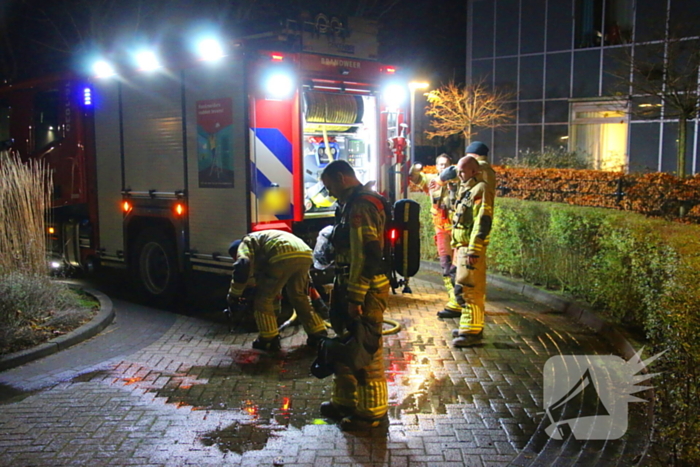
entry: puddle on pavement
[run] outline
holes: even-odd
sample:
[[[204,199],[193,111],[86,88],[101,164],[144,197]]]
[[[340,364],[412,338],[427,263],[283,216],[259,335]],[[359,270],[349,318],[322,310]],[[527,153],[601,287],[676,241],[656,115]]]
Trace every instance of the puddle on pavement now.
[[[463,381],[457,385],[452,382],[449,377],[437,378],[431,374],[416,384],[411,385],[410,390],[401,397],[401,401],[392,406],[391,410],[393,417],[400,418],[401,414],[446,414],[447,410],[446,405],[470,401],[468,386]]]
[[[305,426],[318,423],[318,408],[321,402],[328,399],[330,377],[319,384],[319,380],[309,375],[309,370],[316,353],[304,346],[285,349],[273,356],[255,350],[243,349],[231,351],[229,363],[221,366],[194,366],[183,371],[171,373],[144,368],[131,376],[115,380],[124,385],[137,387],[155,395],[178,408],[202,411],[214,410],[235,412],[237,420],[217,430],[205,433],[200,438],[201,442],[208,446],[216,445],[223,452],[241,453],[252,450],[262,450],[270,439],[280,435],[290,428],[300,429]],[[81,376],[83,381],[89,381],[91,377],[102,377],[100,372]],[[165,384],[156,384],[162,378],[169,378]]]
[[[321,402],[329,399],[332,378],[319,380],[309,375],[309,369],[316,353],[302,346],[285,348],[277,354],[269,355],[252,349],[239,349],[231,351],[228,361],[217,366],[195,366],[178,371],[170,372],[144,367],[120,376],[109,370],[98,370],[78,376],[73,381],[82,382],[114,378],[115,383],[145,391],[165,400],[179,409],[205,411],[231,411],[232,418],[228,424],[216,430],[202,433],[200,440],[204,445],[218,447],[221,451],[241,454],[247,451],[264,449],[270,439],[281,436],[288,430],[326,422],[319,418],[318,408]],[[464,379],[452,379],[446,374],[444,361],[431,352],[422,352],[422,348],[436,346],[433,338],[427,338],[413,344],[413,351],[393,352],[387,348],[387,378],[390,388],[390,418],[399,419],[406,414],[446,415],[449,404],[472,404],[471,392]]]
[[[447,414],[447,409],[445,405],[471,401],[467,384],[461,379],[456,385],[448,376],[436,377],[433,370],[440,370],[442,365],[441,361],[425,356],[419,356],[410,352],[404,352],[400,355],[389,353],[389,362],[386,369],[387,381],[394,384],[395,391],[389,391],[394,395],[390,399],[390,413],[395,418],[400,418],[401,414]]]
[[[278,427],[260,426],[253,424],[246,424],[236,423],[223,429],[210,432],[203,435],[199,440],[206,446],[212,446],[216,445],[220,451],[224,453],[230,452],[241,454],[253,450],[263,450],[269,439],[276,436],[279,431],[284,429],[284,427]]]

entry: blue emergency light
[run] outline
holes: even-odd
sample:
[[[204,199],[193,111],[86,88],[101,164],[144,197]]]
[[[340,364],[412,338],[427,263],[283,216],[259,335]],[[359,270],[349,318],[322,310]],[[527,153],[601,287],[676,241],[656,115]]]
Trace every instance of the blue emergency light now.
[[[87,87],[85,87],[83,92],[84,100],[84,105],[87,106],[91,106],[92,104],[92,97],[91,88]]]

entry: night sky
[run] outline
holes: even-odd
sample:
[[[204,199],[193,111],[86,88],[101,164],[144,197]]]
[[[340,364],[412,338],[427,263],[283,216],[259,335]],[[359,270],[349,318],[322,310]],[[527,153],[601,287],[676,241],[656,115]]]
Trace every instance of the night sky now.
[[[136,39],[156,40],[162,43],[174,42],[175,36],[181,39],[195,24],[212,24],[225,31],[239,31],[244,28],[264,28],[264,24],[274,24],[277,17],[297,17],[302,12],[366,17],[380,20],[380,58],[382,62],[402,67],[413,77],[431,81],[434,86],[452,80],[463,83],[465,72],[466,0],[441,0],[437,2],[413,0],[336,0],[331,3],[316,0],[90,0],[0,0],[0,80],[16,80],[69,69],[79,70],[78,63],[91,52],[132,42]]]
[[[433,2],[414,0],[406,0],[398,4],[383,20],[386,24],[380,37],[382,59],[389,62],[394,61],[400,65],[416,68],[417,77],[431,81],[435,85],[451,80],[462,83],[465,77],[466,61],[466,0],[442,0]]]

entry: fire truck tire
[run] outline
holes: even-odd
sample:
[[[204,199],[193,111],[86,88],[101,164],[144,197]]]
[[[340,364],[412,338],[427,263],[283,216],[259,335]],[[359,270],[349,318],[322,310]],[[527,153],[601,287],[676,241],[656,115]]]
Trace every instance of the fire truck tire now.
[[[177,265],[175,243],[158,229],[146,229],[138,235],[135,245],[136,260],[134,263],[136,267],[136,278],[142,293],[148,301],[160,305],[170,305],[175,298],[180,287],[181,278]]]

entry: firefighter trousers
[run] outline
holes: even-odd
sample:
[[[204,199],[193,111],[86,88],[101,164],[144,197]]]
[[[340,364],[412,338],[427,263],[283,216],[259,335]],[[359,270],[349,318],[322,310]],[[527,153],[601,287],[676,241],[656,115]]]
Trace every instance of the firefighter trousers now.
[[[348,366],[336,364],[331,401],[337,405],[352,408],[354,414],[367,419],[375,419],[383,417],[388,412],[388,391],[383,358],[383,341],[379,340],[380,347],[373,356],[371,361],[363,370],[363,381],[359,381]],[[387,306],[389,291],[388,285],[379,289],[370,289],[367,293],[362,307],[363,315],[375,323],[380,331],[383,323],[383,313]]]
[[[467,247],[459,247],[457,250],[457,265],[455,293],[460,293],[464,303],[460,320],[459,331],[460,334],[477,334],[483,331],[484,326],[486,286],[486,251],[484,250],[476,263],[473,267],[468,267],[468,262]]]
[[[260,338],[268,340],[278,335],[278,325],[274,302],[285,287],[289,301],[295,309],[305,331],[309,335],[318,333],[326,329],[324,321],[313,309],[308,295],[309,281],[309,270],[312,264],[312,258],[290,258],[267,265],[265,270],[256,276],[257,285],[254,303],[254,315]]]
[[[443,280],[448,296],[448,301],[443,308],[450,311],[460,311],[461,307],[455,298],[454,291],[453,277],[450,273],[452,266],[452,262],[453,252],[451,246],[451,230],[443,228],[444,220],[439,219],[440,225],[437,224],[438,220],[434,219],[435,234],[434,238],[443,272]]]

